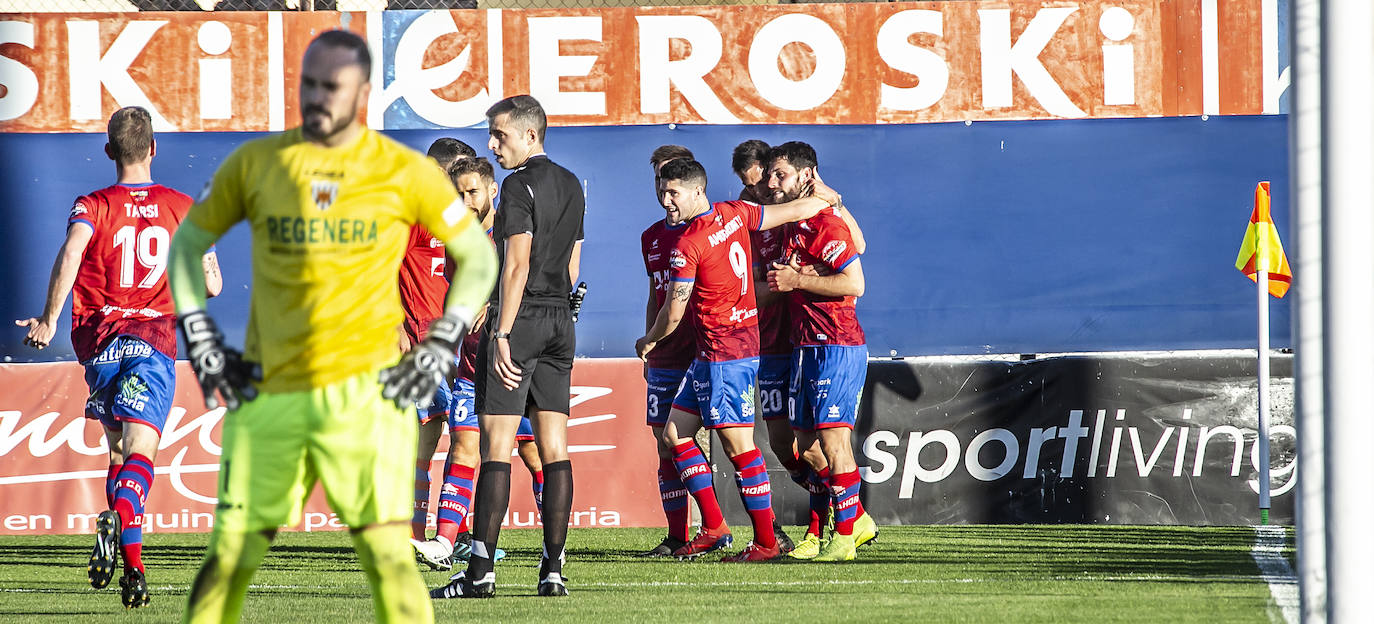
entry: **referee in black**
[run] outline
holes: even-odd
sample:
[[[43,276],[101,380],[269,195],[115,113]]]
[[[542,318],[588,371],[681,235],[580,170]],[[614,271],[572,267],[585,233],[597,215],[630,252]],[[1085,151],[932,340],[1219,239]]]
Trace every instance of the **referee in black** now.
[[[431,592],[435,598],[492,597],[495,590],[493,556],[509,501],[511,456],[516,432],[523,414],[531,418],[544,473],[543,505],[544,547],[537,589],[540,596],[567,595],[562,569],[574,485],[567,448],[567,426],[575,335],[568,296],[578,271],[585,207],[582,185],[573,173],[549,159],[543,148],[547,116],[538,101],[529,95],[517,95],[498,102],[487,111],[491,149],[499,165],[512,172],[502,182],[492,235],[502,261],[500,279],[491,304],[476,363],[476,407],[480,418],[482,461],[473,504],[472,552],[467,569],[455,575],[450,583]]]

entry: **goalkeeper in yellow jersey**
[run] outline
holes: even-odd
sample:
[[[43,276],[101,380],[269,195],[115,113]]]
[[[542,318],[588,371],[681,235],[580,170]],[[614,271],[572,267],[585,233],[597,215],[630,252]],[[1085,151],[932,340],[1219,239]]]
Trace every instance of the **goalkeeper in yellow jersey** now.
[[[454,353],[495,282],[497,265],[493,246],[435,162],[364,126],[358,117],[370,91],[371,56],[363,39],[347,31],[328,31],[314,39],[305,52],[300,75],[301,127],[248,142],[226,158],[172,240],[170,278],[181,331],[208,406],[226,404],[216,520],[207,555],[192,587],[184,622],[237,621],[250,581],[278,527],[297,523],[314,484],[321,482],[330,506],[350,529],[357,554],[372,589],[377,622],[433,622],[432,608],[408,544],[417,435],[414,404],[428,400],[453,365]],[[403,316],[396,279],[412,225],[419,223],[441,240],[457,265],[442,317],[434,322],[426,338],[402,358],[395,337]],[[205,309],[201,255],[232,226],[246,219],[252,235],[252,298],[243,354],[229,347]]]

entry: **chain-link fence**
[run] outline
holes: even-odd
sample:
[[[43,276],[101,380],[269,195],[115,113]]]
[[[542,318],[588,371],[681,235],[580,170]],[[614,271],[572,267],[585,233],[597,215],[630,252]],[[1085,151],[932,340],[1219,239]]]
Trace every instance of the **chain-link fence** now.
[[[356,11],[422,9],[483,9],[492,8],[515,9],[621,7],[634,6],[715,5],[748,5],[867,1],[875,0],[0,0],[0,13],[79,12],[190,11],[283,11],[287,10]]]

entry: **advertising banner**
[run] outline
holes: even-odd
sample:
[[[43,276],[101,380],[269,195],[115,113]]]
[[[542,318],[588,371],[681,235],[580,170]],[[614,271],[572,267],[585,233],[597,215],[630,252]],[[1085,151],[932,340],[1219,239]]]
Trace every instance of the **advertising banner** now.
[[[853,449],[864,484],[861,501],[880,524],[1013,523],[1077,523],[1217,525],[1258,525],[1256,361],[1253,350],[1156,354],[1134,353],[1053,357],[1022,361],[960,358],[871,361]],[[1292,355],[1271,357],[1271,446],[1272,522],[1293,523],[1297,464],[1293,415]],[[770,470],[774,507],[784,524],[803,524],[808,498],[781,470]],[[715,454],[718,492],[734,523],[748,523],[736,497],[729,459]],[[766,436],[758,430],[755,440],[767,449]],[[764,453],[771,468],[779,467],[771,453]]]
[[[1287,82],[1276,2],[1259,0],[1036,0],[979,2],[855,3],[538,10],[452,10],[365,12],[254,12],[0,15],[0,132],[101,132],[110,113],[120,106],[141,105],[152,111],[158,131],[270,131],[297,125],[297,70],[305,45],[322,30],[345,27],[367,38],[375,55],[367,122],[376,129],[422,129],[482,125],[486,107],[508,94],[531,93],[545,105],[553,125],[734,124],[854,124],[1278,113]]]
[[[105,508],[106,444],[99,425],[82,417],[87,390],[80,365],[68,363],[0,364],[0,524],[0,534],[92,533],[96,515]],[[577,482],[571,527],[650,526],[663,523],[655,471],[657,456],[642,419],[644,388],[637,360],[579,360],[574,370],[569,427],[569,447]],[[155,463],[156,476],[147,505],[144,530],[157,532],[207,532],[213,525],[223,409],[206,410],[188,363],[178,362],[177,391]],[[520,460],[513,457],[511,505],[505,521],[507,527],[539,527],[527,471],[519,468]],[[303,522],[294,528],[305,531],[342,529],[317,487],[307,506]],[[436,510],[448,437],[442,439],[433,464],[431,510]]]

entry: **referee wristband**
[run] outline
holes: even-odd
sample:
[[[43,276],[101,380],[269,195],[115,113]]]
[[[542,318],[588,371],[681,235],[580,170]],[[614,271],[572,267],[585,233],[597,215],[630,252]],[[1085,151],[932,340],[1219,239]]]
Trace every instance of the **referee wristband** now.
[[[505,339],[509,339],[510,336],[510,332],[494,331],[491,336],[493,340]]]

